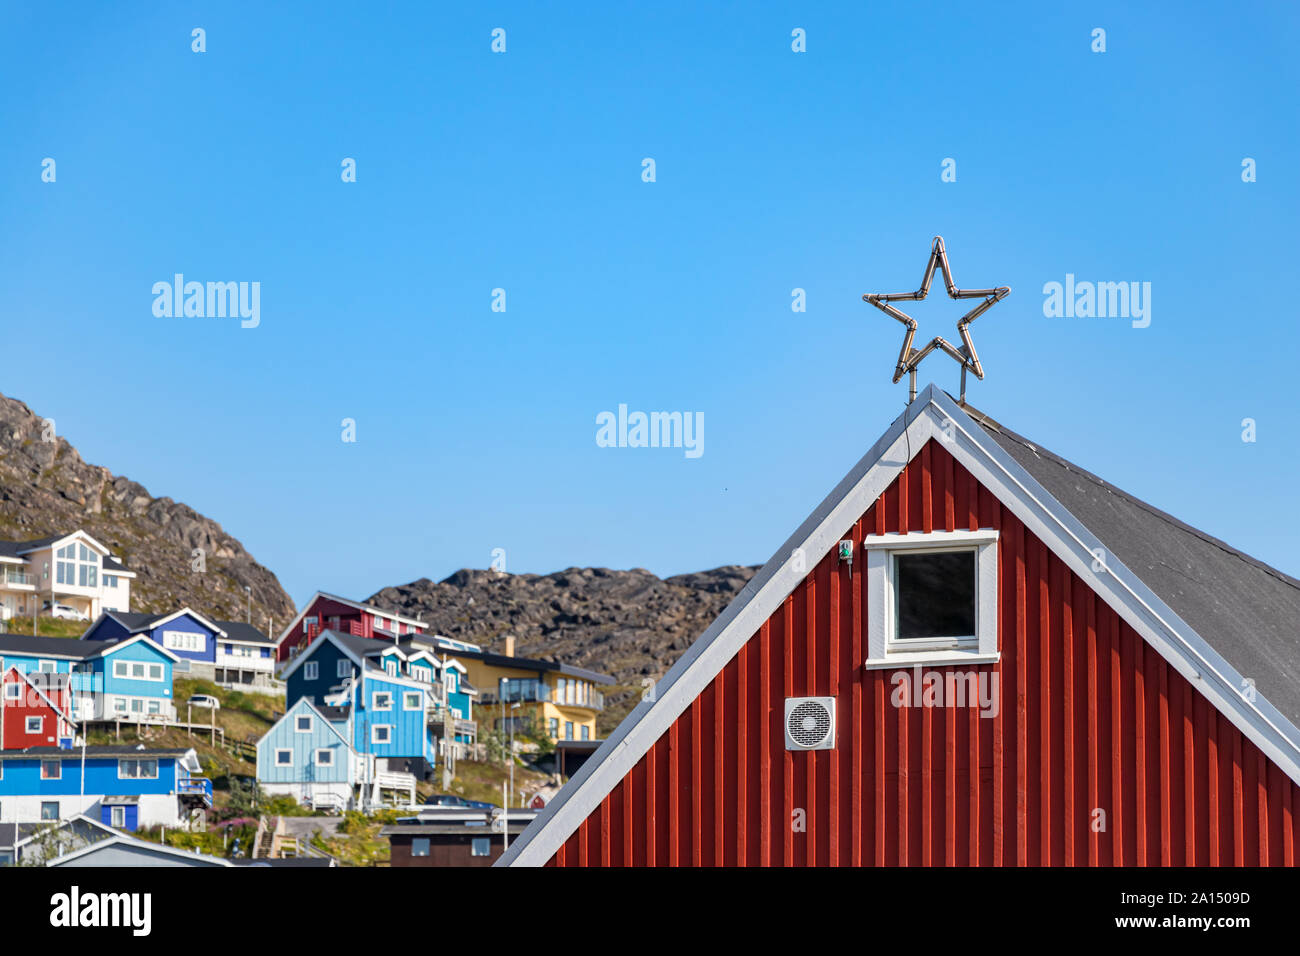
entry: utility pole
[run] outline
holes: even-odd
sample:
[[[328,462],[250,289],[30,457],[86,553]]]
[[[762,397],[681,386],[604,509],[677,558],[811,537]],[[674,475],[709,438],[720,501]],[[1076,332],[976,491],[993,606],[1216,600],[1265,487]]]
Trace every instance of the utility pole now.
[[[246,618],[246,623],[251,624],[251,586],[243,586],[248,598]]]

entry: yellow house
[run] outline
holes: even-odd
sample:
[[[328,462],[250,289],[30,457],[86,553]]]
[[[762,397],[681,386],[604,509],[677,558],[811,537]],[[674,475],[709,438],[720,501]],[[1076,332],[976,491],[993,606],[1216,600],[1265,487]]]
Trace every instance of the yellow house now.
[[[552,740],[596,740],[596,718],[604,708],[603,694],[596,688],[615,682],[608,675],[556,662],[514,656],[514,638],[507,636],[505,654],[466,650],[459,642],[443,642],[435,635],[410,635],[413,644],[425,644],[439,655],[458,661],[466,668],[468,682],[478,690],[476,714],[480,722],[506,731],[531,727],[534,733],[545,733]]]

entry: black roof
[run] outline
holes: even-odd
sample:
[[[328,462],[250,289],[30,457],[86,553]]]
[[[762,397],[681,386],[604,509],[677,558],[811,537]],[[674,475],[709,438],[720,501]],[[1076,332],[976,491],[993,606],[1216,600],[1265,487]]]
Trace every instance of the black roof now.
[[[31,550],[43,547],[68,536],[71,532],[25,541],[0,541],[0,555],[11,557],[22,557],[18,552]]]
[[[10,634],[0,634],[0,657],[7,653],[79,659],[84,660],[95,656],[106,648],[114,646],[115,642],[105,641],[85,641],[74,638],[66,638]]]
[[[130,745],[92,745],[84,748],[86,756],[113,756],[146,758],[183,756],[190,751],[186,748],[151,748],[143,749]],[[8,750],[0,751],[0,759],[7,760],[27,758],[72,757],[80,757],[83,748],[68,749],[50,746],[24,748],[20,750]]]
[[[212,623],[224,631],[231,640],[250,643],[275,644],[274,640],[268,637],[255,627],[245,622],[212,620]]]
[[[319,713],[326,719],[331,722],[342,722],[347,720],[350,710],[350,705],[331,706],[327,705],[314,705]]]
[[[132,632],[136,632],[150,629],[154,623],[169,615],[132,612],[126,612],[114,610],[103,611],[103,614],[116,620],[126,627]]]
[[[1300,726],[1300,581],[1157,509],[997,423],[969,405],[963,408],[1022,467],[1101,541],[1103,547],[1111,553],[1243,676],[1254,680],[1257,691],[1293,723]]]

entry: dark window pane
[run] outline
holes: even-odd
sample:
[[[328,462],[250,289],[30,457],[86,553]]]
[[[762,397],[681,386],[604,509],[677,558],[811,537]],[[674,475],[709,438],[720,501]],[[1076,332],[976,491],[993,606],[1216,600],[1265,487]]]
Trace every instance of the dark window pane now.
[[[972,550],[964,552],[896,554],[897,618],[899,639],[924,639],[975,636],[975,554]]]

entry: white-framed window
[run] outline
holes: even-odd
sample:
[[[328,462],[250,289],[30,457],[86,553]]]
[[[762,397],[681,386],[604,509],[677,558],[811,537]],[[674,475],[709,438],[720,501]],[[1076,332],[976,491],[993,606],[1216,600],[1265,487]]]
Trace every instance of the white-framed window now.
[[[112,806],[110,812],[110,825],[117,828],[125,828],[125,807],[121,806]]]
[[[61,780],[62,760],[41,760],[40,780]]]
[[[154,699],[148,699],[146,702],[146,713],[153,715],[161,714],[161,701]]]
[[[392,729],[391,725],[374,725],[372,728],[372,743],[377,744],[386,744],[391,742],[392,733]]]
[[[295,733],[311,733],[313,729],[313,720],[311,715],[297,715],[295,719]]]
[[[52,660],[40,660],[38,666],[39,673],[56,673],[56,663]]]
[[[411,669],[411,674],[414,679],[424,682],[431,682],[432,678],[432,672],[429,668],[420,666],[413,666]]]
[[[874,535],[865,538],[868,602],[868,654],[866,668],[875,669],[929,663],[993,664],[999,657],[997,642],[998,601],[997,530]]]
[[[398,661],[395,657],[390,656],[384,660],[384,671],[391,676],[398,676],[400,665]]]
[[[421,693],[417,691],[411,692],[403,692],[403,710],[418,710],[422,709]]]
[[[304,673],[303,675],[305,680],[313,681],[319,678],[319,663],[315,661],[309,661],[304,664],[303,669]]]
[[[345,678],[351,676],[352,665],[350,660],[346,658],[341,658],[337,661],[336,670],[336,677]]]
[[[104,583],[107,588],[116,588],[118,585],[118,575],[106,574],[104,576]]]
[[[118,778],[123,779],[157,779],[159,774],[158,762],[156,758],[132,758],[118,760]]]
[[[293,750],[285,748],[283,749],[276,749],[275,754],[275,765],[278,767],[285,767],[292,766]]]
[[[168,649],[173,650],[201,653],[206,651],[207,636],[199,633],[173,630],[164,630],[162,634],[164,647]]]
[[[372,709],[379,711],[388,711],[392,709],[392,694],[388,692],[375,692],[372,697]]]
[[[315,751],[315,765],[318,767],[334,767],[334,753],[332,749],[326,748],[320,748]]]
[[[41,734],[43,727],[43,722],[44,718],[40,716],[28,716],[25,720],[25,728],[27,734]]]
[[[113,712],[124,714],[128,711],[128,707],[126,699],[121,697],[113,697]]]
[[[98,583],[100,556],[79,542],[72,542],[56,550],[56,583],[63,585],[96,588]]]
[[[5,697],[9,700],[20,700],[22,696],[22,684],[15,682],[5,685]]]

